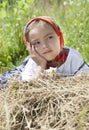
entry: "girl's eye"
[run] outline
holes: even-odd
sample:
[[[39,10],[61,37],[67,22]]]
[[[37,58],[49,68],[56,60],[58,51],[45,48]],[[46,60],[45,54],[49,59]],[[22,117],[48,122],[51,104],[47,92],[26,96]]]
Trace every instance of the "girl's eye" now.
[[[40,42],[38,41],[34,44],[40,44]]]
[[[48,39],[52,39],[53,37],[54,36],[49,36]]]

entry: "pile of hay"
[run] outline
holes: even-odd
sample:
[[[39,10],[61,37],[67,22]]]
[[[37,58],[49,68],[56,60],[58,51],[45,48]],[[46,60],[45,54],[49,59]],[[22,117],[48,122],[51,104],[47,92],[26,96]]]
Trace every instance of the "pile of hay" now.
[[[6,90],[0,92],[0,130],[89,130],[89,76],[75,76],[75,77],[55,78],[50,78],[42,80],[40,79],[28,82],[21,82],[12,80],[12,81],[8,86]]]

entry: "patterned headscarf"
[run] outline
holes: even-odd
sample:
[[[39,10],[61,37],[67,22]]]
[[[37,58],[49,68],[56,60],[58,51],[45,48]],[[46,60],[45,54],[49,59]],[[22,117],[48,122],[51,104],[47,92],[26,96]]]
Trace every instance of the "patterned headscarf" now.
[[[27,31],[30,24],[34,21],[38,20],[42,20],[48,23],[52,26],[59,38],[60,43],[60,47],[63,48],[64,44],[64,41],[62,33],[59,26],[57,25],[51,17],[47,16],[39,16],[41,17],[36,17],[31,19],[26,25],[24,30],[23,41],[24,39],[24,44],[27,45],[27,41],[25,35]]]

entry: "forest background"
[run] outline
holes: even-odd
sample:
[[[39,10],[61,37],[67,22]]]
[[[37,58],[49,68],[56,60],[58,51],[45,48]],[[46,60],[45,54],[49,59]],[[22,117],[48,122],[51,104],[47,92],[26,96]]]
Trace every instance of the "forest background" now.
[[[22,35],[23,37],[23,33],[24,27],[29,20],[34,17],[38,16],[47,15],[53,17],[56,21],[60,27],[63,33],[65,42],[65,46],[68,46],[73,48],[79,51],[87,63],[89,63],[89,0],[0,0],[0,73],[2,73],[6,71],[15,67],[16,66],[20,65],[25,58],[28,54],[24,45]]]

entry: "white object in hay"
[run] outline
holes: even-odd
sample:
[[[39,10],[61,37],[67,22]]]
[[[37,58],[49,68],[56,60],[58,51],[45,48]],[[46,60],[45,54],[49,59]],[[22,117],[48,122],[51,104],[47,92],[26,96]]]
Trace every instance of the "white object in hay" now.
[[[46,76],[52,76],[50,77],[56,76],[57,70],[57,68],[50,67],[50,68],[46,70]]]

